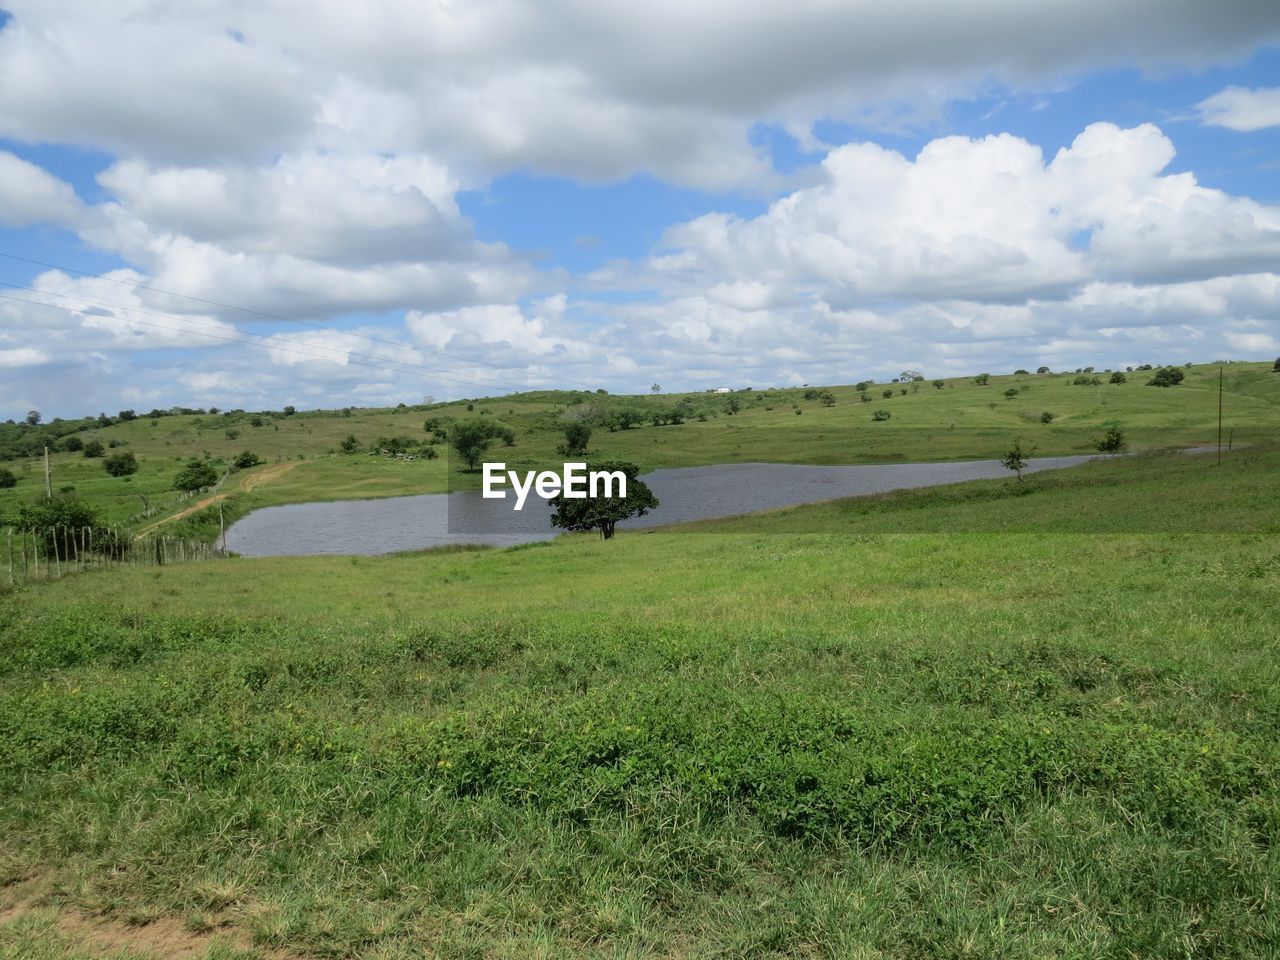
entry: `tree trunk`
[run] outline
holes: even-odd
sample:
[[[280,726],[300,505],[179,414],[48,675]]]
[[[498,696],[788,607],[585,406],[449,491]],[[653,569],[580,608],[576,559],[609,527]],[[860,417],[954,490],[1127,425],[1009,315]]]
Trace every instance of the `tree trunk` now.
[[[602,539],[607,540],[612,538],[614,534],[615,521],[604,521],[601,527],[602,535]]]

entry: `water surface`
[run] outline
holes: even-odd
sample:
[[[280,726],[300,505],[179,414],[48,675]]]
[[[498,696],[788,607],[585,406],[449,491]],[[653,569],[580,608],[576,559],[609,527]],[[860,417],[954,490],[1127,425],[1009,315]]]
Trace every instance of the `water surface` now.
[[[453,545],[505,546],[551,539],[560,532],[549,526],[550,507],[532,493],[521,512],[511,510],[512,500],[485,500],[477,490],[370,500],[352,500],[277,506],[257,510],[235,523],[227,532],[228,549],[251,557],[323,554],[378,554]],[[827,466],[751,463],[657,470],[642,476],[661,503],[651,514],[619,524],[621,530],[729,516],[846,497],[1011,475],[997,460],[879,465]],[[1068,456],[1032,459],[1025,473],[1078,465],[1094,457]]]

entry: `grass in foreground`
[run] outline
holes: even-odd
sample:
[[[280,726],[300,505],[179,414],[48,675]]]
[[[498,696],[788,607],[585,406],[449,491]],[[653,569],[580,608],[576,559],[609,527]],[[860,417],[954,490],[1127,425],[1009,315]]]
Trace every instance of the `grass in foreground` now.
[[[196,928],[231,922],[258,945],[320,956],[1094,957],[1262,957],[1280,938],[1277,907],[1280,743],[1280,546],[1267,534],[653,534],[507,550],[359,559],[244,560],[86,575],[14,594],[0,603],[0,866],[8,879],[52,869],[60,900],[118,917],[179,916]],[[1250,471],[1257,483],[1274,483],[1272,465],[1260,456]]]

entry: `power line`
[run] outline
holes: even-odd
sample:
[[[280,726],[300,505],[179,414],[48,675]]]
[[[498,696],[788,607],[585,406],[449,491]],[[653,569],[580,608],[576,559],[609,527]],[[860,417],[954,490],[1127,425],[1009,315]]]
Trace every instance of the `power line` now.
[[[360,337],[369,341],[402,348],[405,344],[370,335],[347,331],[314,322],[266,312],[238,305],[171,291],[145,284],[80,270],[68,266],[0,251],[0,256],[12,260],[59,270],[79,276],[101,280],[136,289],[146,290],[164,295],[182,298],[193,302],[238,312],[257,317],[306,326],[321,330]],[[419,351],[466,363],[491,367],[500,370],[510,370],[518,368],[480,359],[464,357],[444,351],[417,346]],[[579,382],[579,386],[588,386]]]

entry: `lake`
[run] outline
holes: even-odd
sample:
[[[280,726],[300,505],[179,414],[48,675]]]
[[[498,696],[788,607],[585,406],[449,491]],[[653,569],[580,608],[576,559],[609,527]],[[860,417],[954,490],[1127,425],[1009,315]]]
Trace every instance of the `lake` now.
[[[454,545],[506,546],[551,539],[560,533],[549,525],[550,507],[532,493],[522,512],[511,511],[510,500],[485,500],[478,490],[369,500],[350,500],[278,506],[256,510],[231,526],[226,536],[228,550],[253,557],[328,554],[372,555]],[[997,460],[879,465],[826,466],[750,463],[656,470],[642,477],[661,502],[651,514],[619,524],[619,529],[633,529],[749,513],[824,500],[1012,475]],[[1096,457],[1083,455],[1032,459],[1025,473],[1076,466]]]

